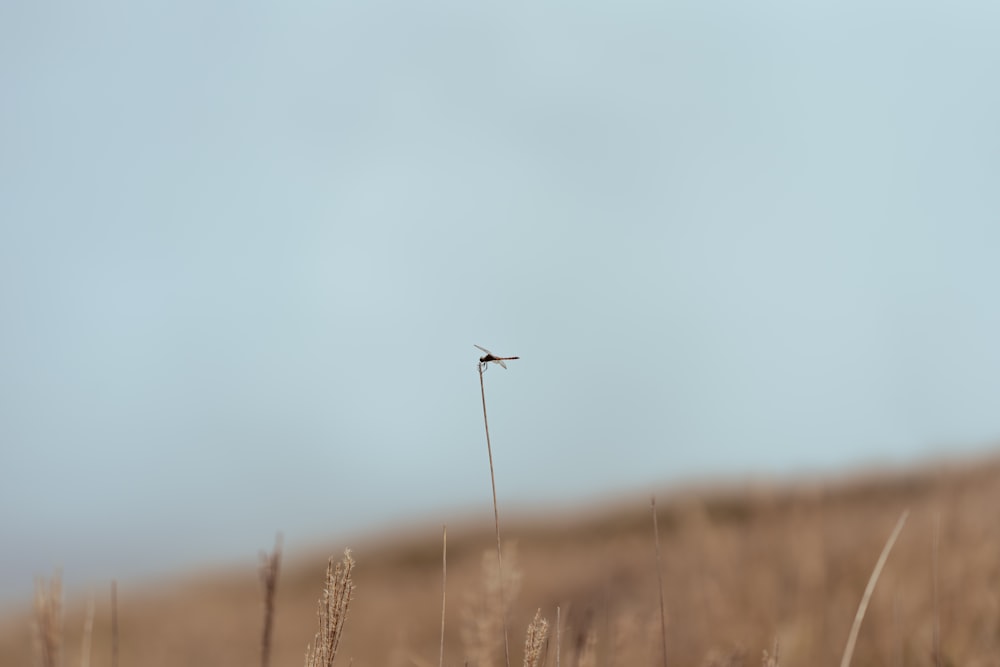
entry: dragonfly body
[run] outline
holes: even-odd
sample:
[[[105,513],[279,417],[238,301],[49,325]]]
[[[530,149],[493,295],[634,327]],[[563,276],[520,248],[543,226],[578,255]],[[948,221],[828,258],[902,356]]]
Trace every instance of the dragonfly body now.
[[[481,366],[485,369],[490,362],[494,362],[506,369],[507,367],[504,362],[508,360],[515,360],[520,358],[516,356],[501,357],[495,355],[485,348],[478,345],[473,345],[486,354],[479,359]]]

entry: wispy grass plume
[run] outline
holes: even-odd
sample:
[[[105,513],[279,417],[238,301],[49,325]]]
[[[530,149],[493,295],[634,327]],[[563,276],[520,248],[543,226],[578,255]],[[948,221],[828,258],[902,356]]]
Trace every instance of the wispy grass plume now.
[[[334,557],[330,557],[327,567],[323,594],[318,604],[318,621],[319,629],[312,645],[307,648],[305,666],[310,667],[332,667],[338,650],[350,603],[353,597],[354,586],[352,572],[355,562],[351,555],[350,549],[346,549],[343,558],[339,563],[335,563]]]

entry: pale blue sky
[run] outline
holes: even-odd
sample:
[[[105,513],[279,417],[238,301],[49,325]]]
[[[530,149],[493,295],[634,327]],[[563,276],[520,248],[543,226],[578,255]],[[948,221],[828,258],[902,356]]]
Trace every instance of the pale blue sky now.
[[[250,561],[282,529],[292,549],[420,519],[433,525],[458,515],[492,517],[474,343],[524,359],[486,375],[500,499],[506,507],[591,500],[679,481],[840,471],[873,462],[904,463],[930,454],[986,447],[1000,438],[1000,305],[1000,122],[1000,10],[993,2],[690,2],[479,3],[7,2],[0,5],[0,508],[0,603],[27,596],[33,576],[61,565],[70,584],[176,571],[201,562]]]

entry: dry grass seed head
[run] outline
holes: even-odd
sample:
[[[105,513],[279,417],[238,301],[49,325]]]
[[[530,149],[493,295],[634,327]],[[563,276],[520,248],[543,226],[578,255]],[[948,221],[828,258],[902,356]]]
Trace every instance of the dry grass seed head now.
[[[538,609],[532,621],[529,625],[527,630],[525,643],[524,662],[524,667],[537,667],[541,662],[543,650],[548,635],[549,625],[547,620],[541,616],[541,609]]]
[[[353,597],[354,586],[352,572],[355,562],[351,555],[350,549],[345,549],[343,559],[337,564],[332,556],[328,562],[323,595],[318,604],[318,619],[319,629],[312,645],[307,647],[305,667],[332,667],[340,642],[350,603]]]

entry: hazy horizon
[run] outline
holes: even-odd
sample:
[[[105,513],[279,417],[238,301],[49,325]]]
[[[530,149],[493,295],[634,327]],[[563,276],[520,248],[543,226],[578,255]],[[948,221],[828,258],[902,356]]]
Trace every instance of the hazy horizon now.
[[[48,578],[58,571],[68,601],[105,596],[113,579],[118,583],[119,593],[140,594],[212,573],[252,573],[259,564],[259,553],[273,549],[275,538],[280,535],[286,571],[320,554],[336,555],[340,549],[351,547],[356,555],[397,543],[409,546],[414,541],[439,540],[442,524],[447,524],[451,543],[474,536],[491,535],[494,528],[489,486],[482,488],[487,497],[473,509],[454,506],[420,513],[405,513],[368,526],[351,522],[348,528],[326,534],[314,532],[291,534],[280,526],[244,548],[199,555],[197,542],[179,550],[174,542],[184,543],[184,536],[163,536],[163,543],[145,543],[145,549],[162,550],[167,559],[136,558],[131,553],[101,551],[99,559],[92,556],[54,564],[48,570],[34,570],[31,578],[0,577],[0,612],[15,612],[29,605],[36,577]],[[1000,447],[972,448],[946,456],[930,454],[903,463],[886,461],[820,470],[803,470],[783,475],[758,473],[739,476],[706,476],[656,484],[635,485],[594,495],[551,499],[540,509],[537,502],[503,498],[501,487],[500,513],[506,543],[528,524],[567,521],[572,526],[634,509],[648,510],[650,493],[655,493],[661,513],[677,498],[688,498],[693,494],[710,501],[714,494],[742,493],[749,489],[779,493],[805,491],[808,498],[819,486],[836,489],[852,482],[876,478],[892,482],[905,475],[924,472],[944,466],[961,469],[982,460],[991,461],[1000,457]],[[19,565],[15,559],[15,571],[34,566],[32,560]]]

